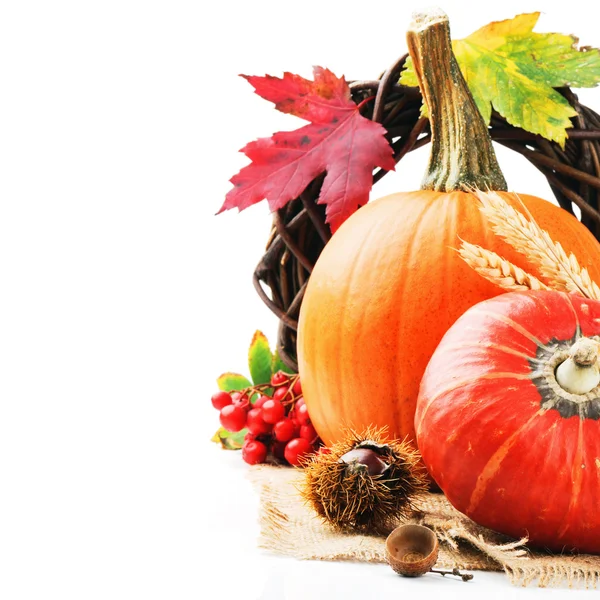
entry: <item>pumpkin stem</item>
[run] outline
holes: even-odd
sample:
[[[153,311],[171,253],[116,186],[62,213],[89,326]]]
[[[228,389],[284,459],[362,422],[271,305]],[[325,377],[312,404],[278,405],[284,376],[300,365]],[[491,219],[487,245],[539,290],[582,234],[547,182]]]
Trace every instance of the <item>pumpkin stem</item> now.
[[[452,50],[448,16],[436,7],[421,13],[415,13],[407,34],[408,47],[424,100],[429,112],[432,141],[428,168],[422,184],[422,189],[446,192],[462,190],[469,191],[475,188],[486,190],[507,191],[507,186],[497,161],[488,129],[471,95]]]
[[[574,394],[586,394],[600,384],[600,370],[598,365],[599,353],[598,343],[588,338],[582,337],[576,341],[570,349],[568,358],[557,367],[556,372],[556,379],[559,385],[568,392]]]

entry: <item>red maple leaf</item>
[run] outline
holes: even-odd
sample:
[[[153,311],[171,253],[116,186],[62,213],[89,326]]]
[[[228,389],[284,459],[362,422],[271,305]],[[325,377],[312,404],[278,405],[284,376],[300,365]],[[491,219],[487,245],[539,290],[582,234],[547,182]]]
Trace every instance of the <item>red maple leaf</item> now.
[[[376,166],[390,171],[395,169],[392,149],[385,137],[386,130],[380,125],[362,116],[357,105],[352,101],[349,88],[343,77],[339,78],[326,68],[314,67],[314,82],[286,72],[282,79],[270,76],[244,76],[254,87],[258,95],[274,103],[278,110],[301,117],[311,123],[295,131],[275,133],[271,138],[262,138],[248,144],[241,150],[253,161],[230,180],[234,187],[227,195],[220,212],[235,207],[242,210],[264,199],[268,201],[271,210],[275,211],[300,194],[315,177],[326,171],[318,202],[326,204],[326,219],[334,232],[359,206],[367,203],[372,183],[372,171]]]

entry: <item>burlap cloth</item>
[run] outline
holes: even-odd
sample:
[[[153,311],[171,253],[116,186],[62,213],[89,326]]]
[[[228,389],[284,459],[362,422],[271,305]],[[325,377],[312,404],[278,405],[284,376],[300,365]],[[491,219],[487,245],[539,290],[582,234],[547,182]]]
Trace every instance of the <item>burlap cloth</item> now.
[[[470,570],[504,571],[512,583],[519,585],[557,586],[567,584],[571,587],[596,588],[600,577],[600,556],[588,555],[560,555],[528,550],[524,540],[516,541],[479,526],[453,508],[442,494],[428,494],[419,505],[419,512],[415,514],[413,521],[429,526],[437,533],[440,544],[439,558],[436,568],[455,568]],[[335,531],[318,519],[310,508],[305,505],[298,492],[298,484],[302,481],[303,473],[301,469],[267,466],[255,466],[250,469],[248,476],[260,494],[260,546],[270,551],[303,559],[341,561],[385,562],[384,538],[357,534],[343,534]]]

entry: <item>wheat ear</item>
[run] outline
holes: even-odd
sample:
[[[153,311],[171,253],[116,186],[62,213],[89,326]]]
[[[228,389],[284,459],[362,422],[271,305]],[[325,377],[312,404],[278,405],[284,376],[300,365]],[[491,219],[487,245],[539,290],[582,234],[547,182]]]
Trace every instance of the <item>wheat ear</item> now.
[[[511,206],[497,192],[474,190],[482,205],[481,210],[488,220],[494,232],[526,257],[539,268],[540,272],[552,289],[577,293],[592,299],[600,299],[600,288],[592,281],[586,268],[582,268],[573,254],[567,255],[559,242],[554,242],[546,231],[541,229],[519,197],[515,194],[530,220]]]
[[[535,277],[491,251],[462,240],[461,248],[457,251],[467,264],[483,277],[502,288],[508,291],[541,290],[549,290],[547,286]]]

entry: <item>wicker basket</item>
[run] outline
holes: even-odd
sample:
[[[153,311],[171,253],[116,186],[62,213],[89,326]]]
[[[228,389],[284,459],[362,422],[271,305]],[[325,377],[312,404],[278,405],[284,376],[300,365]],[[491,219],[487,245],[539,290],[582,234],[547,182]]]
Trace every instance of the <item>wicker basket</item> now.
[[[331,235],[329,228],[325,223],[325,206],[316,204],[324,175],[311,182],[301,195],[273,214],[273,226],[265,253],[254,272],[254,285],[261,298],[280,320],[277,346],[283,361],[292,368],[297,369],[296,352],[296,335],[299,312],[305,288],[314,264]],[[497,113],[493,113],[489,130],[493,140],[523,155],[539,169],[547,179],[559,205],[574,215],[574,205],[580,209],[582,223],[600,240],[600,115],[579,103],[576,95],[568,88],[559,88],[560,92],[577,112],[564,149],[557,144],[513,126]],[[363,115],[382,124],[387,129],[387,137],[393,148],[395,161],[399,162],[407,153],[429,143],[430,137],[428,120],[420,117],[421,95],[418,89],[402,86],[396,83],[408,55],[404,55],[376,80],[350,82],[352,97],[357,104],[366,98],[375,96],[375,102],[364,103]],[[374,183],[382,178],[387,172],[377,168],[373,175]]]

